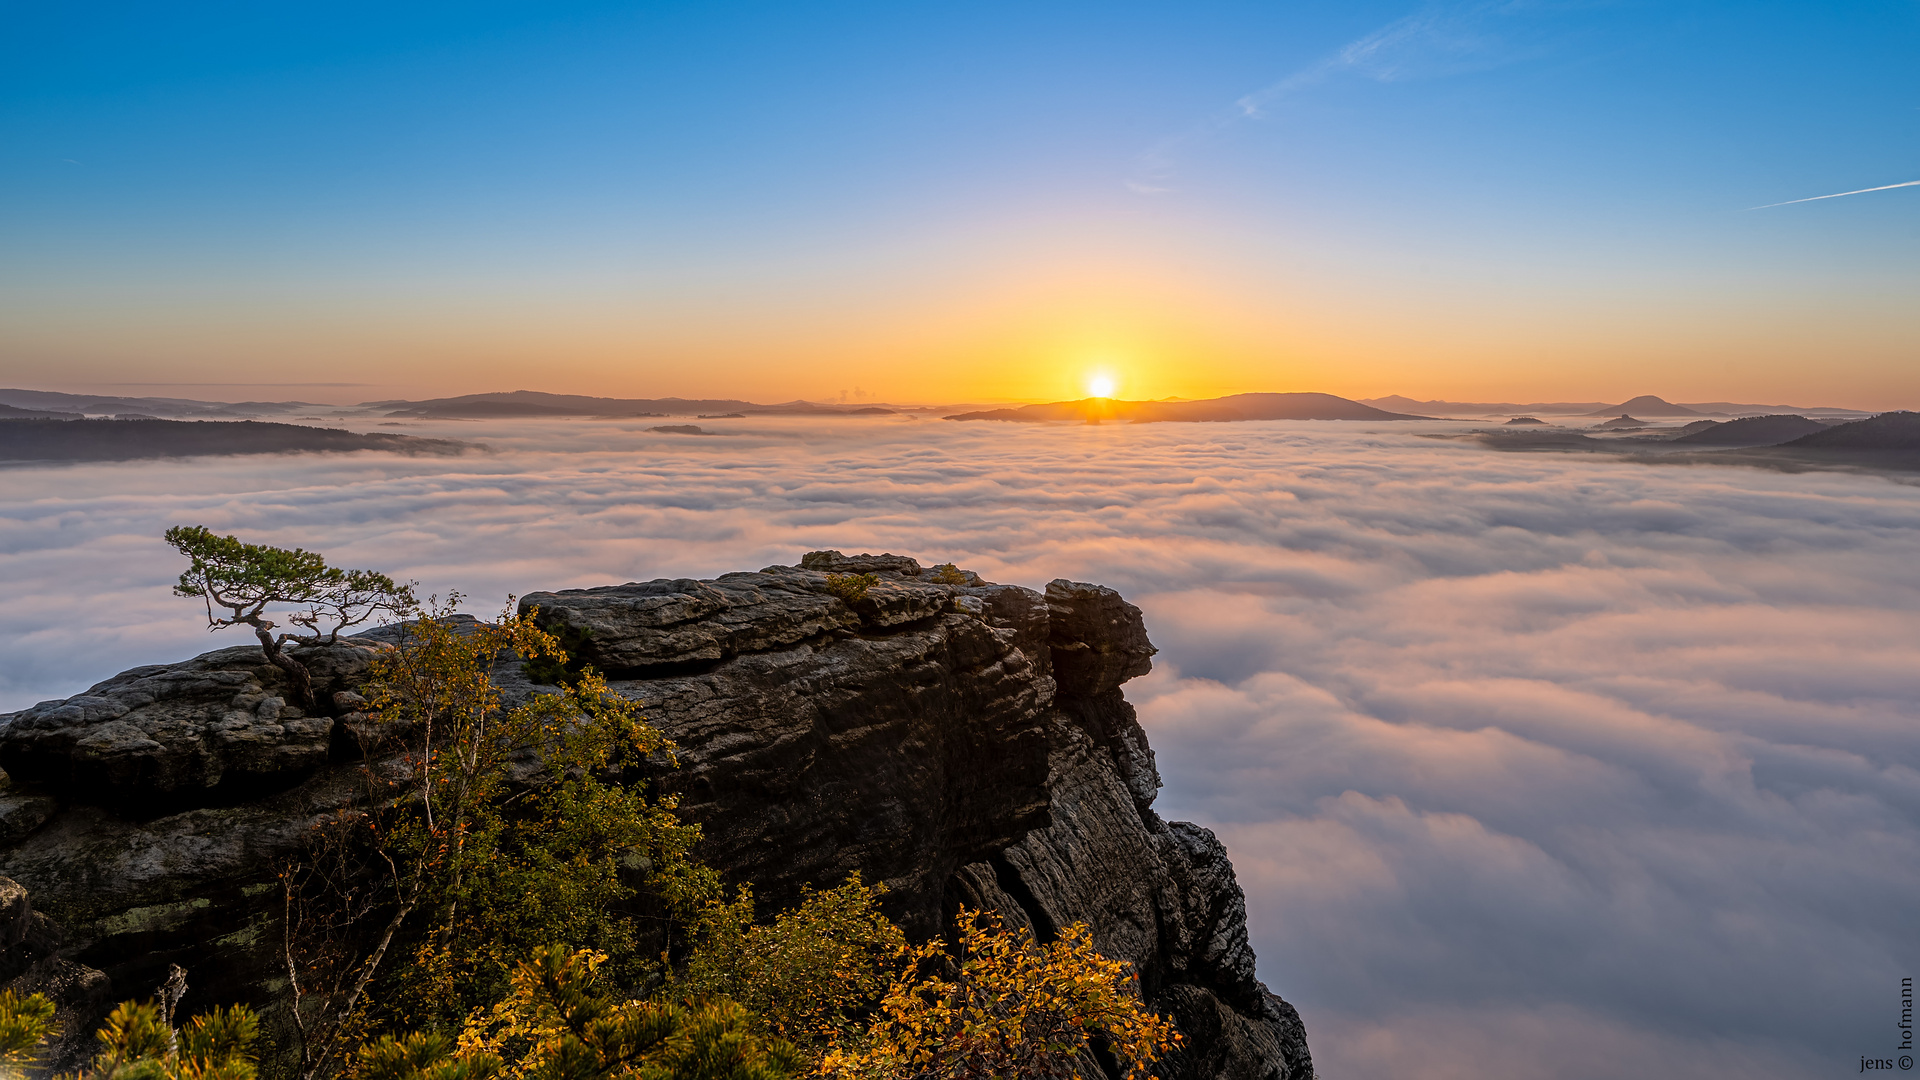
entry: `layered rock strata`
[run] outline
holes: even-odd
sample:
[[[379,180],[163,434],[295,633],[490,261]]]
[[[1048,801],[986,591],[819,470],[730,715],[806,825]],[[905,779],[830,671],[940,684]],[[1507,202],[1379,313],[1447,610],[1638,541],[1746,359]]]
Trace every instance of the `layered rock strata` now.
[[[529,595],[521,603],[679,744],[680,767],[659,776],[705,833],[699,854],[732,881],[752,882],[766,912],[855,872],[888,885],[887,912],[917,939],[942,933],[960,906],[989,908],[1045,938],[1085,921],[1102,953],[1134,963],[1150,1006],[1175,1018],[1188,1043],[1158,1076],[1304,1079],[1313,1072],[1298,1015],[1256,979],[1242,896],[1223,848],[1206,829],[1160,820],[1151,807],[1159,782],[1150,746],[1119,686],[1150,669],[1151,647],[1139,611],[1108,588],[1057,580],[1043,594],[953,571],[934,576],[906,557],[812,553],[794,568]],[[111,1000],[150,994],[173,962],[191,972],[187,1011],[226,1001],[270,1002],[285,989],[276,867],[298,854],[312,825],[357,797],[359,686],[387,634],[380,631],[305,653],[325,715],[306,715],[256,647],[224,649],[178,664],[133,669],[78,696],[0,718],[0,762],[12,784],[0,797],[1,977],[58,990],[69,1030],[87,1029]],[[539,691],[516,666],[502,681],[509,698]],[[62,1047],[52,1065],[72,1067],[83,1044]]]

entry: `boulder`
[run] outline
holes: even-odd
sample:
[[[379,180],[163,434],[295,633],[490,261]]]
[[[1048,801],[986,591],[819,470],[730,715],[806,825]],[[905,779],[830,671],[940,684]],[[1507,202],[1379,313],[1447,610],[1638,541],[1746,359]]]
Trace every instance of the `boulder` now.
[[[1141,611],[1108,587],[1056,579],[1048,584],[1045,597],[1049,610],[1049,642],[1054,664],[1054,673],[1064,694],[1092,696],[1117,689],[1124,681],[1151,672],[1151,658],[1157,651],[1148,640]]]
[[[918,578],[924,571],[917,560],[906,556],[862,554],[848,557],[835,549],[806,553],[799,564],[802,568],[823,573],[856,574],[863,573],[892,574]]]
[[[48,701],[9,716],[0,743],[0,766],[15,780],[51,793],[76,793],[91,800],[111,800],[130,807],[162,808],[212,804],[299,782],[327,762],[334,726],[332,717],[310,714],[289,700],[294,695],[282,671],[268,662],[258,645],[209,652],[184,663],[134,668],[64,701]],[[333,686],[363,680],[377,651],[360,642],[294,650],[313,673],[317,696],[326,701]],[[11,831],[7,809],[0,806],[0,833]]]
[[[824,574],[778,568],[779,572],[733,573],[714,580],[668,579],[601,588],[529,593],[520,602],[521,613],[536,612],[539,623],[566,643],[575,656],[607,672],[627,672],[697,663],[714,663],[736,656],[788,647],[834,630],[858,625],[859,619],[846,604],[827,590]]]

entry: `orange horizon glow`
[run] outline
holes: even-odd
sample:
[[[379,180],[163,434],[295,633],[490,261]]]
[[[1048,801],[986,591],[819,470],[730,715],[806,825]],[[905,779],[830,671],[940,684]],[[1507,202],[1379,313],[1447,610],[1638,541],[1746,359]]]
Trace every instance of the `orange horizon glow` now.
[[[527,121],[503,126],[491,106],[501,55],[445,42],[474,65],[452,83],[411,49],[379,53],[380,34],[274,38],[272,47],[372,48],[419,84],[365,82],[352,62],[301,61],[270,77],[244,61],[234,95],[268,112],[236,112],[141,40],[116,64],[80,36],[55,41],[10,130],[38,164],[5,173],[7,243],[0,264],[0,385],[245,400],[252,397],[421,398],[522,388],[619,397],[706,397],[925,404],[1062,401],[1088,396],[1095,375],[1131,401],[1282,390],[1461,401],[1726,401],[1881,409],[1920,406],[1910,163],[1864,112],[1845,141],[1877,161],[1797,146],[1769,94],[1807,91],[1760,62],[1726,63],[1754,120],[1709,154],[1684,109],[1619,126],[1618,87],[1643,85],[1639,67],[1550,106],[1516,64],[1509,96],[1429,117],[1427,92],[1347,66],[1345,18],[1281,6],[1270,17],[1317,24],[1330,66],[1303,83],[1253,81],[1223,97],[1214,60],[1194,85],[1161,98],[1077,97],[1117,54],[1063,47],[1050,63],[1002,70],[1027,90],[981,98],[977,78],[935,63],[924,80],[860,82],[876,52],[801,83],[771,74],[794,55],[775,48],[755,76],[691,58],[728,35],[690,37],[685,67],[614,64],[596,33],[579,54],[528,48]],[[1845,70],[1821,110],[1792,109],[1808,148],[1838,138],[1863,70],[1898,84],[1896,65]],[[1265,84],[1325,103],[1294,116],[1232,108],[1222,127],[1205,118]],[[565,92],[591,68],[634,94]],[[456,84],[469,108],[408,111]],[[950,106],[975,119],[952,129],[919,121]],[[1018,52],[1040,38],[994,32],[981,42]],[[1056,30],[1076,43],[1085,26],[1062,8]],[[899,37],[908,52],[947,40],[937,32]],[[1124,63],[1107,74],[1134,88],[1148,73]],[[364,113],[359,103],[385,86],[393,107]],[[221,70],[246,50],[218,50],[199,59]],[[1207,21],[1170,8],[1153,16],[1183,26]],[[1902,53],[1879,31],[1855,43]],[[1689,52],[1673,72],[1694,78],[1700,57]],[[1668,124],[1667,156],[1646,135]],[[184,35],[186,16],[151,30]]]
[[[1867,316],[1807,320],[1804,301],[1755,306],[1749,298],[1703,296],[1680,309],[1653,289],[1599,306],[1582,294],[1540,291],[1521,309],[1515,294],[1456,283],[1370,281],[1246,266],[1215,251],[1103,243],[1069,230],[1055,237],[1051,256],[1004,275],[1005,253],[990,243],[888,278],[894,266],[848,268],[846,279],[760,291],[750,319],[715,285],[595,293],[551,282],[536,294],[429,286],[344,296],[262,289],[186,297],[149,282],[102,288],[103,313],[49,303],[23,308],[0,327],[7,386],[232,400],[267,397],[341,403],[526,389],[612,397],[885,402],[904,405],[1060,401],[1092,396],[1090,379],[1110,378],[1113,394],[1133,401],[1290,391],[1484,402],[1621,401],[1650,392],[1666,399],[1882,409],[1920,406],[1915,326]],[[300,392],[276,392],[263,367]]]

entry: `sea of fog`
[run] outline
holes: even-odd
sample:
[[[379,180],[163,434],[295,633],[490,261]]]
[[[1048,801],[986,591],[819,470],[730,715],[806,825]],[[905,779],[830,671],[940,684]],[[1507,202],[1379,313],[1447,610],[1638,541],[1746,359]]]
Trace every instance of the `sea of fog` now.
[[[1920,970],[1920,486],[1871,475],[1643,464],[1595,456],[1502,454],[1389,424],[1286,423],[1030,426],[880,419],[703,421],[721,437],[648,434],[645,421],[469,423],[370,428],[480,440],[492,450],[452,459],[361,454],[19,468],[0,470],[0,710],[73,693],[121,669],[245,641],[236,631],[209,638],[197,605],[168,593],[179,559],[158,537],[170,523],[201,523],[467,594],[475,612],[497,611],[509,593],[754,569],[821,548],[912,554],[1036,588],[1058,576],[1113,585],[1142,607],[1160,652],[1153,674],[1129,684],[1166,778],[1159,811],[1217,829],[1238,865],[1263,978],[1301,1009],[1324,1078],[1798,1077],[1855,1073],[1859,1057],[1896,1057],[1899,980]]]

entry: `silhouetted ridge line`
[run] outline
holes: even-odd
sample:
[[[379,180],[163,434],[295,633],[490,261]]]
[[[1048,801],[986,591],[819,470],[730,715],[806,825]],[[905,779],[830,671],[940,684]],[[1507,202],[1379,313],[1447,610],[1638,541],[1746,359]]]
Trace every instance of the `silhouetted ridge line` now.
[[[1671,403],[1652,395],[1641,395],[1618,405],[1602,407],[1586,414],[1592,416],[1638,415],[1659,417],[1696,416],[1702,415],[1699,411]]]
[[[1788,447],[1833,450],[1920,450],[1920,414],[1909,410],[1884,413],[1864,420],[1840,424],[1796,438],[1781,445]]]
[[[949,420],[990,420],[1020,422],[1080,421],[1177,422],[1221,422],[1263,420],[1420,420],[1428,417],[1389,412],[1348,399],[1321,393],[1251,393],[1194,401],[1130,401],[1096,398],[963,413],[946,416]]]
[[[1871,415],[1871,411],[1834,406],[1807,406],[1745,403],[1724,401],[1671,403],[1650,394],[1617,404],[1598,402],[1465,402],[1438,400],[1417,400],[1401,395],[1389,395],[1384,397],[1360,399],[1362,403],[1394,411],[1432,415],[1467,414],[1486,417],[1499,414],[1612,417],[1623,413],[1653,417],[1710,416],[1733,417],[1786,414],[1815,415],[1856,419]]]
[[[1681,444],[1733,446],[1769,446],[1825,430],[1828,425],[1796,415],[1772,415],[1737,419],[1725,422],[1701,421],[1698,428],[1671,441]]]
[[[192,456],[302,452],[378,450],[407,453],[456,454],[470,447],[467,443],[383,433],[361,434],[345,430],[249,421],[108,420],[104,419],[52,420],[26,419],[0,422],[0,461],[103,461]]]
[[[766,406],[736,399],[630,399],[558,394],[522,390],[416,401],[400,400],[368,402],[367,407],[388,409],[388,415],[400,417],[490,419],[520,417],[528,418],[569,416],[621,418],[711,414],[774,415],[866,415],[891,414],[896,410],[878,405],[847,406],[826,405],[800,400]]]
[[[80,413],[15,407],[10,405],[0,404],[0,420],[18,420],[29,419],[69,421],[83,419],[84,415]]]

